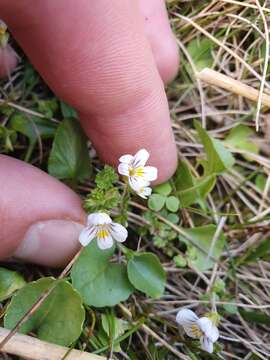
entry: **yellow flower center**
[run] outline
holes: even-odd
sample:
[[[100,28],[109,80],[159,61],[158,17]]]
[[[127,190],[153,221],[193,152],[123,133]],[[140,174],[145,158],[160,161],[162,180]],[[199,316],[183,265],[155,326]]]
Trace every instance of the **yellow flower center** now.
[[[191,327],[191,331],[194,336],[198,338],[202,337],[203,333],[202,332],[197,325],[193,324]]]
[[[143,172],[143,168],[142,166],[140,167],[135,168],[131,167],[129,169],[129,176],[131,177],[135,176],[139,177],[143,177],[144,171]]]
[[[99,225],[99,230],[97,232],[97,238],[100,239],[104,239],[109,236],[109,232],[105,225]]]

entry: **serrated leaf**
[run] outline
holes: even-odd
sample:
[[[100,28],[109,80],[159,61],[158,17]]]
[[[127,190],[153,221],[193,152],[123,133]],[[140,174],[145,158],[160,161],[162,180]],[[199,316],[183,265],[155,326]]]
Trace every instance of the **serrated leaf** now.
[[[2,301],[8,298],[17,290],[21,288],[25,285],[25,281],[23,277],[18,273],[16,271],[12,271],[4,268],[0,268],[0,301]]]
[[[35,332],[40,339],[62,345],[67,346],[74,342],[80,336],[85,316],[84,310],[80,296],[67,281],[63,280],[59,281],[49,277],[43,278],[28,284],[18,291],[13,297],[8,307],[4,320],[4,326],[9,329],[12,329],[38,299],[42,293],[47,290],[56,280],[58,283],[52,292],[39,308],[34,313],[20,328],[21,333]]]
[[[185,233],[191,238],[192,238],[192,242],[198,245],[198,247],[196,247],[189,242],[184,237],[180,236],[179,239],[184,242],[185,242],[188,248],[187,252],[187,256],[191,265],[199,271],[205,271],[212,268],[214,264],[213,258],[218,259],[222,252],[225,244],[225,237],[222,232],[219,237],[215,242],[213,249],[212,247],[212,243],[217,229],[216,225],[211,224],[204,226],[196,227],[188,229],[185,229]],[[208,251],[212,250],[211,255]]]
[[[201,141],[204,146],[208,162],[208,166],[207,173],[208,175],[215,174],[219,174],[226,170],[227,170],[233,166],[235,161],[232,155],[229,150],[228,150],[223,146],[222,142],[218,140],[211,137],[198,121],[194,121],[194,124]]]
[[[82,181],[89,177],[91,173],[89,153],[87,147],[87,139],[78,122],[73,119],[66,119],[58,126],[49,158],[48,169],[49,173],[59,179],[71,179],[75,181]]]
[[[127,275],[126,266],[122,264],[116,264],[109,262],[114,252],[114,248],[103,250],[99,249],[95,241],[92,241],[82,252],[79,258],[72,268],[71,275],[73,285],[81,295],[84,303],[90,305],[97,307],[113,306],[127,299],[133,291],[133,288],[128,279]]]
[[[134,255],[134,257],[128,261],[128,268],[127,266],[128,273],[128,277],[133,286],[137,289],[154,298],[159,297],[163,294],[165,286],[166,280],[166,274],[157,256],[151,253],[139,253]]]
[[[148,206],[151,210],[156,211],[160,211],[163,207],[164,206],[166,201],[166,197],[162,195],[158,194],[153,194],[149,197],[148,202]]]
[[[154,187],[153,190],[156,193],[164,196],[168,196],[172,191],[172,188],[169,182],[168,182],[161,184]]]
[[[174,196],[168,196],[170,197],[166,198],[166,207],[169,211],[174,212],[178,211],[180,206],[180,202],[178,198]]]
[[[203,201],[212,190],[214,187],[216,182],[216,178],[215,174],[209,175],[205,177],[198,178],[194,178],[191,173],[187,164],[183,161],[181,161],[176,172],[175,179],[175,184],[177,190],[175,194],[179,197],[181,207],[185,208],[186,207],[196,203],[200,204],[203,208]]]

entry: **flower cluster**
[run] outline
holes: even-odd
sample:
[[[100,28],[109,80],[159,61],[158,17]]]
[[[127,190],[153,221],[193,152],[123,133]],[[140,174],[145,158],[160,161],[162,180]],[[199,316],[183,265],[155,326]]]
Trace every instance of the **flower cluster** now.
[[[183,327],[186,334],[192,338],[196,339],[200,339],[202,349],[209,353],[213,353],[213,346],[214,342],[216,342],[219,337],[219,332],[214,321],[213,316],[206,316],[199,318],[192,310],[184,308],[180,310],[177,314],[176,318],[176,322]]]
[[[141,149],[133,156],[129,154],[121,156],[119,159],[120,163],[118,167],[118,173],[126,177],[130,186],[140,197],[145,198],[151,195],[152,190],[149,185],[151,181],[157,180],[157,168],[152,166],[145,166],[147,161],[149,158],[149,154],[146,149]]]
[[[157,180],[157,168],[150,166],[145,166],[146,163],[149,157],[149,153],[145,149],[141,149],[133,156],[128,154],[121,156],[119,160],[120,162],[118,169],[120,174],[127,177],[129,185],[137,194],[143,198],[147,198],[151,194],[152,190],[149,186],[151,181]],[[97,243],[100,249],[107,249],[113,247],[113,241],[124,242],[128,235],[126,228],[120,224],[113,222],[109,215],[103,212],[89,214],[86,226],[81,232],[79,237],[79,241],[83,246],[87,246],[93,239],[97,238]]]

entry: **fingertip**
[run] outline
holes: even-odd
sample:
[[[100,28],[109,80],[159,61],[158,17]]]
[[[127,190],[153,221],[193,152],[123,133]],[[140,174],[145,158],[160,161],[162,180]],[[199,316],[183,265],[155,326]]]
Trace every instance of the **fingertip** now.
[[[164,83],[167,84],[174,80],[177,75],[179,68],[180,60],[178,47],[176,42],[174,38],[173,38],[167,41],[167,43],[163,44],[155,55],[155,57],[160,74],[161,77]]]
[[[0,239],[0,258],[3,259],[12,256],[17,249],[22,251],[21,259],[44,265],[61,265],[76,252],[78,245],[78,238],[79,224],[84,224],[86,216],[82,209],[80,197],[64,184],[48,175],[44,172],[26,163],[4,155],[0,155],[0,222],[1,226]],[[27,247],[20,248],[20,244],[25,244],[25,238],[28,237],[30,229],[35,224],[46,224],[49,220],[52,227],[37,226],[35,232],[31,232],[33,240],[29,240],[31,244]],[[59,225],[57,230],[55,222]]]

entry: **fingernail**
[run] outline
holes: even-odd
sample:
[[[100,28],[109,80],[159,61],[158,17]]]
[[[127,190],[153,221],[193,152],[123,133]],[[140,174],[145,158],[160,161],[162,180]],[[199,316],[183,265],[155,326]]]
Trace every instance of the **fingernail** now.
[[[63,220],[48,220],[46,221],[41,221],[31,225],[25,234],[19,246],[14,253],[14,257],[22,260],[42,265],[53,266],[64,266],[72,257],[76,253],[80,247],[78,240],[79,234],[84,226],[73,221]]]

